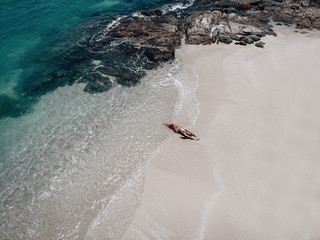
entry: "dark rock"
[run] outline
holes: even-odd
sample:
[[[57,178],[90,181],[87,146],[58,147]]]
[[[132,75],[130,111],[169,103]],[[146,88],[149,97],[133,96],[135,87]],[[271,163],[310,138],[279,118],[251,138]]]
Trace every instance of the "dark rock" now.
[[[174,59],[175,54],[174,53],[174,49],[171,50],[171,51],[167,49],[165,50],[161,50],[160,48],[150,47],[151,48],[146,47],[144,49],[143,47],[144,53],[144,54],[150,61],[157,62],[164,62],[171,59]]]
[[[162,16],[162,11],[158,10],[155,10],[155,14],[158,16]]]
[[[266,33],[264,32],[259,32],[261,33],[256,33],[255,35],[261,38],[261,37],[265,37],[266,35]]]
[[[290,8],[295,10],[298,9],[299,9],[300,5],[297,3],[292,3],[294,4],[290,4]]]
[[[310,5],[308,1],[301,1],[300,4],[302,7],[309,7]]]
[[[311,24],[312,24],[309,18],[303,18],[299,20],[297,24],[297,28],[310,28]]]
[[[234,1],[226,0],[222,0],[220,1],[215,1],[216,6],[222,8],[229,8],[233,7],[236,8],[238,7],[238,3]]]
[[[231,38],[236,41],[240,41],[240,39],[241,37],[237,35],[231,35]]]
[[[254,41],[259,41],[261,37],[264,37],[268,31],[268,27],[264,23],[251,19],[242,16],[235,13],[226,14],[216,10],[214,11],[209,11],[197,13],[188,16],[184,19],[186,27],[186,43],[191,44],[210,44],[216,42],[222,42],[229,43],[233,40],[239,41],[242,35],[256,35],[253,37]],[[249,43],[251,40],[245,40]]]
[[[156,10],[154,11],[142,12],[141,14],[145,15],[146,16],[162,16],[162,12],[160,10]]]
[[[135,17],[131,19],[127,19],[121,24],[110,32],[108,35],[112,38],[125,38],[129,40],[132,44],[137,45],[141,49],[143,54],[151,61],[156,62],[164,62],[174,58],[174,51],[175,47],[179,46],[181,42],[181,25],[179,20],[176,16],[172,15],[168,15],[158,16],[160,12],[155,11],[143,13],[146,15],[152,14],[153,17],[149,19],[139,18]]]
[[[195,45],[209,45],[217,40],[217,37],[211,38],[207,35],[197,34],[199,35],[188,35],[186,41],[188,44]]]
[[[299,1],[293,0],[286,0],[284,4],[279,5],[274,5],[274,1],[264,1],[265,9],[274,21],[278,21],[286,25],[296,24],[298,28],[302,29],[303,28],[315,28],[320,29],[320,24],[314,24],[319,20],[320,22],[320,13],[319,9],[320,5],[315,2],[316,1],[310,0]]]
[[[247,44],[252,44],[254,41],[248,36],[244,36],[246,37],[241,37],[240,39],[241,41],[239,42],[245,42]]]
[[[163,16],[160,10],[151,11],[141,13],[149,18],[129,18],[125,20],[108,34],[111,39],[115,39],[123,38],[128,39],[131,43],[140,47],[142,53],[152,62],[164,62],[174,58],[174,48],[180,45],[183,25],[185,32],[187,44],[200,44],[205,45],[222,42],[228,44],[235,40],[237,45],[245,45],[260,41],[261,38],[267,35],[278,36],[269,25],[268,19],[272,18],[279,25],[296,23],[298,28],[309,28],[313,27],[320,28],[320,13],[316,11],[309,11],[308,6],[312,6],[315,4],[308,0],[300,2],[293,0],[264,1],[264,0],[250,1],[246,3],[234,1],[199,0],[195,0],[192,12],[184,15],[180,21],[176,13]],[[211,11],[203,11],[202,6],[213,8]],[[259,42],[258,45],[263,44]]]
[[[256,41],[260,41],[260,37],[256,35],[249,35],[248,37],[252,39],[252,40],[256,42]]]
[[[246,27],[246,29],[245,27],[242,31],[243,33],[248,35],[252,33],[252,32],[251,28]]]
[[[267,28],[269,29],[265,30],[265,33],[269,35],[277,36],[277,35],[271,28]]]
[[[195,0],[193,4],[194,5],[199,6],[203,6],[211,4],[210,5],[213,3],[218,1],[210,0]]]
[[[256,10],[263,10],[264,8],[264,4],[263,6],[262,1],[253,1],[247,2],[246,3],[240,2],[238,6],[238,9],[243,10],[255,9]]]
[[[264,48],[264,44],[266,43],[259,41],[261,42],[256,43],[255,46],[260,48]]]
[[[94,93],[103,92],[109,90],[112,86],[112,84],[109,78],[107,77],[102,77],[96,73],[92,73],[94,74],[88,74],[85,79],[81,80],[84,82],[88,82],[87,83],[84,89],[85,92]]]
[[[235,43],[237,45],[247,46],[245,45],[247,45],[244,41],[240,41]]]
[[[231,37],[224,35],[219,35],[218,38],[218,42],[221,42],[227,44],[233,43],[231,42],[233,41]]]
[[[315,28],[320,29],[320,17],[318,20],[314,21],[313,20],[312,27]]]
[[[132,34],[134,37],[141,36],[149,36],[149,34],[144,32],[140,30],[134,30],[133,29]]]

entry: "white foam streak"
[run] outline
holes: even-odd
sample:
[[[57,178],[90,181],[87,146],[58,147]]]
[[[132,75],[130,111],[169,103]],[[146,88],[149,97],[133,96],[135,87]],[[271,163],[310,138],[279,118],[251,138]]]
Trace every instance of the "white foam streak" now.
[[[194,1],[195,0],[191,0],[189,1],[185,4],[180,3],[173,5],[167,5],[163,7],[162,8],[163,13],[166,14],[166,13],[175,11],[184,9],[188,8],[193,5]]]
[[[90,41],[92,42],[93,41],[98,42],[102,40],[103,40],[103,39],[108,33],[109,32],[120,24],[122,18],[123,20],[124,16],[118,16],[117,19],[111,21],[103,30],[96,34],[92,36]]]

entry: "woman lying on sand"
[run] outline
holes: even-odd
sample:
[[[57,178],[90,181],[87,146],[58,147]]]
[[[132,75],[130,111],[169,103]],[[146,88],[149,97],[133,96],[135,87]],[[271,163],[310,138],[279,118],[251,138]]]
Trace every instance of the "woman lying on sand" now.
[[[169,128],[171,128],[174,132],[179,133],[186,137],[190,139],[196,140],[197,141],[201,139],[197,137],[193,134],[193,133],[186,129],[181,127],[182,126],[177,125],[173,123],[169,123],[171,124],[163,124]]]

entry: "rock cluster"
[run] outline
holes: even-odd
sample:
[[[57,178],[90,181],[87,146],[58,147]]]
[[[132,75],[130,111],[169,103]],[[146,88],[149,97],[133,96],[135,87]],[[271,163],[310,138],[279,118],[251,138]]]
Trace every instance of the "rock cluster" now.
[[[95,41],[91,48],[96,52],[107,52],[102,60],[104,67],[99,68],[99,72],[87,73],[83,81],[87,83],[85,91],[92,92],[98,92],[105,91],[111,87],[114,82],[123,85],[131,85],[138,82],[145,74],[145,70],[154,68],[166,61],[174,59],[175,55],[175,48],[181,44],[181,40],[184,35],[187,44],[205,45],[222,43],[227,44],[233,43],[244,46],[251,44],[264,49],[264,43],[260,40],[267,35],[276,35],[269,23],[271,19],[278,24],[295,24],[299,28],[315,28],[320,29],[320,0],[305,0],[301,1],[289,0],[195,0],[192,6],[177,13],[169,13],[165,14],[160,10],[156,10],[122,18],[118,23]]]
[[[108,33],[108,37],[112,39],[125,39],[141,49],[144,55],[151,61],[156,63],[163,62],[174,58],[174,48],[180,45],[182,35],[186,35],[186,44],[204,44],[223,43],[227,44],[234,43],[240,45],[254,44],[262,49],[265,44],[259,41],[266,35],[277,35],[268,24],[269,20],[272,19],[277,22],[283,22],[289,24],[296,24],[298,28],[315,28],[320,29],[320,11],[319,0],[305,0],[301,1],[291,0],[271,0],[237,1],[226,0],[222,1],[212,0],[196,0],[189,11],[182,12],[179,17],[174,14],[163,15],[161,11],[157,10],[149,12],[143,12],[144,17],[129,17],[121,22],[121,24]]]
[[[260,39],[268,34],[276,35],[273,30],[269,27],[267,25],[244,16],[241,16],[234,13],[228,14],[220,11],[214,10],[216,11],[205,12],[194,14],[186,18],[186,42],[189,44],[209,44],[222,42],[223,43],[229,44],[235,41],[235,43],[241,45],[245,45],[260,41]]]
[[[296,24],[297,28],[313,28],[320,29],[320,9],[319,7],[320,1],[304,0],[305,1],[283,0],[276,1],[263,1],[265,9],[272,18],[277,21],[281,21],[287,23],[292,23]]]
[[[296,24],[297,28],[313,28],[320,29],[320,1],[316,0],[315,1],[309,0],[300,1],[290,0],[278,0],[274,1],[270,0],[245,1],[225,1],[203,0],[196,0],[195,3],[198,7],[203,5],[208,6],[215,6],[215,10],[203,12],[196,12],[186,17],[186,35],[188,44],[209,44],[222,42],[228,44],[235,41],[235,44],[244,45],[251,44],[259,41],[261,37],[269,34],[276,35],[272,29],[267,24],[270,18],[277,22],[282,22],[286,24]],[[263,44],[257,44],[258,47],[263,47]]]

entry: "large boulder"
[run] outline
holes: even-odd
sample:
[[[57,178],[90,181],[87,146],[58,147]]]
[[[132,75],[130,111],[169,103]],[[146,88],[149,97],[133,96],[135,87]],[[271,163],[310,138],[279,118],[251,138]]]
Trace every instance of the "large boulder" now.
[[[266,34],[273,34],[273,31],[265,24],[261,22],[238,14],[233,12],[229,14],[220,11],[214,10],[216,11],[210,11],[193,14],[185,18],[186,26],[186,42],[189,44],[201,44],[205,45],[217,42],[217,43],[221,42],[229,44],[234,40],[239,41],[241,37],[248,36],[243,42],[249,44],[260,40],[260,38],[266,36]]]
[[[174,55],[175,48],[181,44],[181,25],[179,19],[174,14],[168,15],[161,15],[155,11],[152,18],[141,18],[137,17],[129,18],[125,20],[117,27],[108,33],[108,36],[112,38],[122,38],[127,41],[136,46],[138,46],[141,51],[150,61],[157,62],[164,62],[174,58],[175,54]],[[145,15],[151,15],[149,13],[145,13]]]

